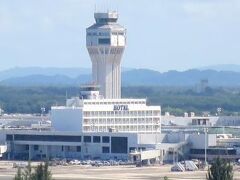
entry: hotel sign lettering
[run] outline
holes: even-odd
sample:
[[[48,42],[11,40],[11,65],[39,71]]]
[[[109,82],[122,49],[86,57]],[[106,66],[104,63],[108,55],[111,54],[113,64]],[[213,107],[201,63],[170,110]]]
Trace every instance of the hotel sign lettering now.
[[[114,105],[113,110],[116,111],[129,111],[128,105]]]

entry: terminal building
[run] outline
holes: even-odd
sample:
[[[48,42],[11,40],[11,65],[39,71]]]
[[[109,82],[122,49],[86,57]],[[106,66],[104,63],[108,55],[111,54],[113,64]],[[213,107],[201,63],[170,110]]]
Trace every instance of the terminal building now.
[[[99,133],[101,132],[93,133],[67,132],[54,131],[50,132],[42,132],[30,131],[26,132],[20,131],[8,131],[7,134],[8,152],[7,159],[18,159],[33,160],[59,158],[66,158],[89,159],[109,159],[128,160],[130,151],[139,150],[156,149],[157,143],[160,139],[160,134],[151,134],[129,133]]]

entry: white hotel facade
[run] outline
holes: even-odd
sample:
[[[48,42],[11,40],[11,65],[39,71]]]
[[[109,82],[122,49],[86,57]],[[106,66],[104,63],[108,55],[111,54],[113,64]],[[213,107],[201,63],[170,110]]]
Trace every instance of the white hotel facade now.
[[[68,101],[75,101],[76,104],[73,106],[64,106],[52,107],[51,115],[53,124],[54,130],[59,131],[69,131],[92,132],[119,132],[152,133],[160,133],[161,127],[161,111],[159,106],[146,106],[146,99],[81,99],[77,97]]]

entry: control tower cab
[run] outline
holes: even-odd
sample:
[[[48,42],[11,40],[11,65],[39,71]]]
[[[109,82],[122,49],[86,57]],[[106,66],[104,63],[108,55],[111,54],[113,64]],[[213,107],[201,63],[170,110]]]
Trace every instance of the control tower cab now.
[[[86,39],[86,44],[92,63],[92,74],[93,82],[100,86],[100,94],[104,96],[104,98],[111,99],[117,99],[121,98],[121,60],[124,50],[126,42],[126,29],[117,23],[118,17],[118,13],[114,11],[115,12],[99,13],[95,13],[94,16],[96,23],[89,27],[86,31],[87,32]]]

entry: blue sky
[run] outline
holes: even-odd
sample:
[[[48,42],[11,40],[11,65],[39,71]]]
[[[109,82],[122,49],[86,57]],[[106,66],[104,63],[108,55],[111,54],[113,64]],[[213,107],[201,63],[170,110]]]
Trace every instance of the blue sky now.
[[[111,10],[118,10],[120,15],[119,22],[127,28],[127,46],[123,58],[122,65],[126,67],[147,68],[154,69],[162,72],[170,70],[182,70],[209,65],[220,64],[240,64],[240,0],[41,0],[37,1],[33,0],[0,0],[0,70],[17,66],[24,67],[34,66],[49,67],[91,67],[91,63],[85,45],[85,29],[94,22],[93,16],[94,10],[96,5],[98,11]]]

